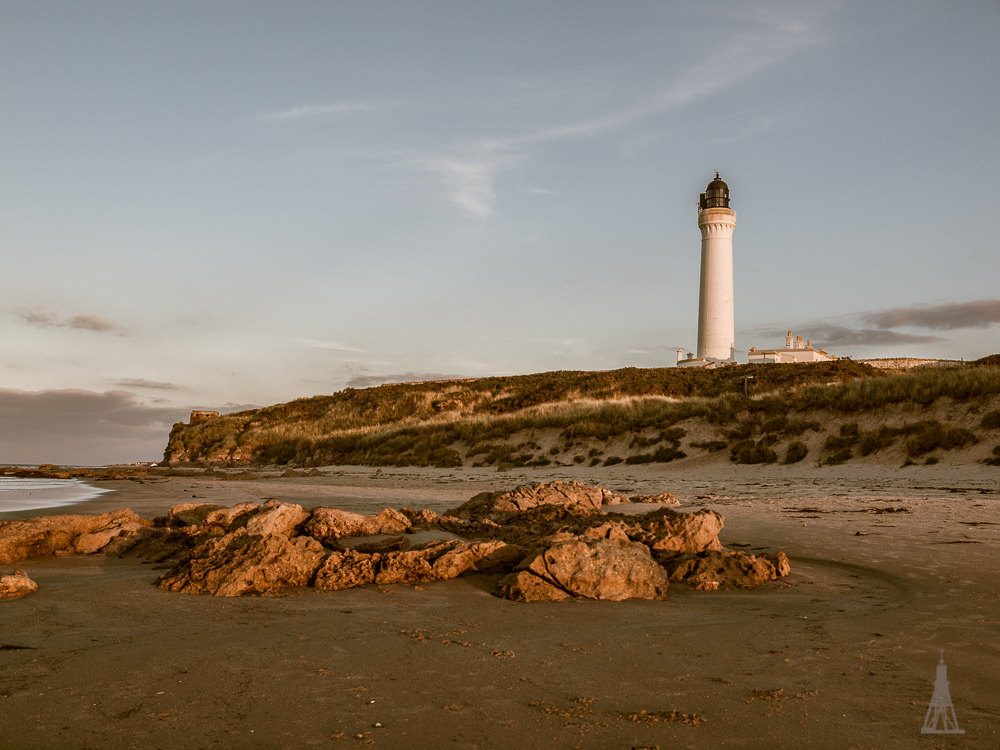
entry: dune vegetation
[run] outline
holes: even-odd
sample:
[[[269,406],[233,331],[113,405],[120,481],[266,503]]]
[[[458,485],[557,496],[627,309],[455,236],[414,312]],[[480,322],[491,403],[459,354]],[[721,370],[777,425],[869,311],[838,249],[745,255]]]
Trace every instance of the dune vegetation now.
[[[603,372],[555,372],[521,376],[398,384],[344,391],[226,415],[192,425],[178,423],[171,432],[163,462],[170,465],[245,466],[283,464],[299,466],[351,465],[457,467],[479,465],[496,467],[662,463],[716,453],[735,463],[797,463],[807,458],[828,466],[897,449],[911,462],[920,457],[933,464],[931,453],[960,450],[1000,436],[1000,368],[988,358],[962,366],[918,369],[896,374],[851,361],[790,365],[744,365],[708,370],[628,368]]]

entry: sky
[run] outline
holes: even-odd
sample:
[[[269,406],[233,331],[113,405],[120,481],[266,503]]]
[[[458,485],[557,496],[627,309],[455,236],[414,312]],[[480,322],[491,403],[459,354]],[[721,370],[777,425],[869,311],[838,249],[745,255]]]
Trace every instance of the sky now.
[[[66,2],[0,0],[0,431],[0,463],[102,463],[160,459],[171,425],[196,408],[228,411],[394,381],[671,365],[696,343],[700,245],[695,202],[717,170],[728,183],[738,223],[734,235],[737,355],[744,362],[750,347],[782,347],[788,329],[839,356],[972,359],[1000,351],[1000,261],[995,181],[1000,171],[1000,4],[994,0],[647,2],[430,0]]]

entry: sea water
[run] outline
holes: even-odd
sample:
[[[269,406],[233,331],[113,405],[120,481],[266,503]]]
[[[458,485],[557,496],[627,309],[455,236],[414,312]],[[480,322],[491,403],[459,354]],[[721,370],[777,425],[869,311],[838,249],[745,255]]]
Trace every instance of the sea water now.
[[[0,513],[66,506],[88,500],[113,490],[97,488],[76,479],[59,479],[0,477]]]

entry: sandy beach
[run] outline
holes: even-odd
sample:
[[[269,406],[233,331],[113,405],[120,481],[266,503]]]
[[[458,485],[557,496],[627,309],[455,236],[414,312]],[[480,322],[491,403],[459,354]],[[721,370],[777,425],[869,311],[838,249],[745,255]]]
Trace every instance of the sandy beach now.
[[[0,515],[0,521],[46,514],[97,513],[127,507],[148,518],[179,502],[235,503],[273,498],[309,507],[334,506],[369,514],[387,506],[447,510],[479,492],[550,479],[577,479],[625,493],[673,492],[685,510],[711,507],[726,516],[721,539],[730,548],[788,554],[793,574],[752,591],[695,591],[673,584],[667,601],[517,603],[490,596],[491,579],[479,576],[413,586],[373,586],[334,592],[294,589],[279,597],[220,598],[169,593],[153,587],[158,566],[104,556],[46,557],[19,564],[40,587],[38,593],[0,605],[0,748],[417,747],[490,748],[708,748],[993,748],[1000,728],[1000,573],[997,469],[950,465],[900,468],[870,467],[627,467],[516,471],[326,468],[324,477],[248,481],[179,477],[97,483],[114,491],[68,508]],[[962,736],[920,734],[942,648]]]

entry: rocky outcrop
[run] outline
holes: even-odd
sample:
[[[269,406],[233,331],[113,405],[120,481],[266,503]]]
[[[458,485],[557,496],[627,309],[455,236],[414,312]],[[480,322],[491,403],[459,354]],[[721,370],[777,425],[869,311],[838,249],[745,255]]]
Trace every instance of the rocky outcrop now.
[[[628,536],[633,540],[641,542],[656,551],[683,552],[699,552],[707,550],[721,550],[722,546],[717,536],[724,526],[724,518],[714,510],[705,509],[692,513],[683,513],[666,508],[662,508],[640,516],[614,516],[629,526]]]
[[[496,521],[513,512],[521,512],[541,506],[560,506],[586,512],[597,512],[605,505],[619,504],[625,498],[598,486],[574,482],[553,481],[518,487],[510,492],[485,492],[475,496],[464,504],[446,513],[446,515],[464,520],[479,521],[486,519]]]
[[[172,506],[168,509],[167,520],[168,525],[175,526],[198,526],[205,523],[206,519],[213,511],[224,510],[223,506],[210,503],[185,503]]]
[[[397,510],[387,508],[375,516],[368,516],[334,508],[316,508],[304,528],[304,533],[322,542],[335,542],[342,538],[383,535],[391,535],[409,531],[411,527],[411,521]]]
[[[317,589],[334,590],[369,584],[412,583],[452,579],[468,573],[500,573],[510,571],[527,554],[525,549],[497,541],[471,543],[454,540],[430,542],[408,551],[364,554],[354,550],[331,553],[317,572],[314,584]]]
[[[604,539],[591,542],[574,540],[560,543],[539,551],[521,563],[517,572],[500,581],[499,595],[517,601],[560,601],[569,597],[617,601],[633,598],[658,600],[666,598],[668,583],[667,572],[654,561],[645,545],[619,539]]]
[[[287,536],[292,536],[296,535],[298,528],[310,518],[311,513],[305,510],[299,505],[271,500],[263,503],[246,523],[246,529],[249,534],[257,534],[261,535],[276,534]]]
[[[127,508],[96,516],[78,515],[44,516],[21,521],[0,522],[0,564],[8,564],[35,557],[50,555],[62,551],[89,553],[97,552],[119,535],[135,531],[150,524]]]
[[[704,590],[713,590],[721,588],[751,588],[788,574],[790,567],[787,556],[781,551],[771,558],[763,556],[753,556],[740,551],[711,550],[693,554],[684,554],[661,558],[661,563],[669,575],[670,581],[679,582]]]
[[[164,590],[195,594],[210,594],[218,596],[238,596],[246,594],[268,594],[285,587],[300,586],[309,584],[325,556],[323,545],[309,537],[290,538],[275,534],[264,536],[250,534],[244,528],[222,537],[211,538],[194,549],[190,558],[156,580],[156,585]]]
[[[174,505],[165,517],[146,522],[127,509],[100,516],[55,516],[0,524],[0,564],[56,552],[114,554],[174,565],[155,584],[169,591],[227,596],[272,594],[284,588],[309,585],[324,591],[372,584],[410,584],[449,579],[474,573],[498,576],[497,594],[518,601],[559,601],[570,598],[618,601],[631,598],[664,599],[670,580],[705,589],[754,586],[789,573],[788,559],[781,553],[768,557],[727,552],[719,542],[723,516],[707,508],[690,514],[666,508],[629,516],[604,509],[625,502],[669,502],[669,494],[626,498],[598,487],[572,482],[551,482],[523,487],[504,493],[483,493],[443,517],[429,510],[387,509],[372,517],[330,507],[306,511],[299,505],[272,500],[261,504],[247,502],[228,508],[209,503]],[[456,537],[410,546],[411,534],[419,529],[449,532]],[[342,542],[351,537],[360,539],[348,550]]]
[[[20,598],[37,591],[38,587],[36,583],[29,578],[23,571],[16,570],[9,574],[0,576],[0,600]]]

